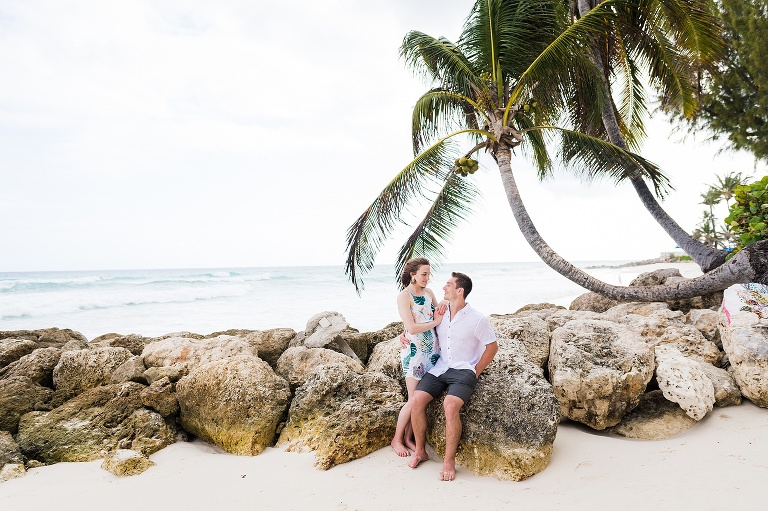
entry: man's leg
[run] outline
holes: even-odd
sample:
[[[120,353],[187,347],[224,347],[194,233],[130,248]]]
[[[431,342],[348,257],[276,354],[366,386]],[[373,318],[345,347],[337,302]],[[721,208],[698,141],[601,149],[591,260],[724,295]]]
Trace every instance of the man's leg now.
[[[411,406],[411,423],[415,439],[416,449],[409,463],[409,468],[415,468],[423,461],[427,460],[428,456],[425,449],[426,445],[426,435],[427,423],[426,408],[427,404],[433,400],[433,397],[427,392],[416,390],[413,395]]]
[[[464,403],[461,398],[451,395],[446,395],[444,402],[444,409],[446,420],[446,443],[443,470],[440,473],[440,479],[444,481],[452,481],[455,477],[455,459],[462,430],[462,425],[460,417],[460,411]]]

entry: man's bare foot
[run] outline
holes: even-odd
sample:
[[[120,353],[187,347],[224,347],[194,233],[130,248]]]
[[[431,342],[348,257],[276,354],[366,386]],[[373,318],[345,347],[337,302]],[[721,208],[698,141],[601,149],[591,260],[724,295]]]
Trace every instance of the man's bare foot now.
[[[416,468],[420,463],[429,459],[427,453],[426,455],[426,451],[421,453],[414,453],[414,454],[408,465],[411,468]]]
[[[455,479],[455,475],[456,473],[454,465],[449,463],[444,463],[442,471],[440,473],[440,480],[445,481],[451,481]]]
[[[393,439],[391,442],[391,446],[398,456],[402,457],[406,457],[410,456],[410,452],[403,443],[397,442]]]

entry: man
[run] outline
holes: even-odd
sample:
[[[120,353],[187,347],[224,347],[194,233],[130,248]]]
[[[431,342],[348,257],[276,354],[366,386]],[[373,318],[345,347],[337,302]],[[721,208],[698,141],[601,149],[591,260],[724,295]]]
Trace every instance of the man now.
[[[426,406],[447,388],[447,394],[444,401],[444,409],[446,420],[446,444],[444,462],[440,475],[440,480],[449,481],[455,479],[455,458],[462,430],[460,411],[473,392],[479,375],[491,362],[498,350],[495,334],[487,317],[474,309],[465,301],[472,288],[472,280],[465,274],[453,272],[443,289],[450,308],[436,329],[441,355],[435,365],[421,380],[416,388],[412,400],[411,422],[415,437],[416,450],[408,466],[415,468],[428,458],[425,448],[427,423]]]

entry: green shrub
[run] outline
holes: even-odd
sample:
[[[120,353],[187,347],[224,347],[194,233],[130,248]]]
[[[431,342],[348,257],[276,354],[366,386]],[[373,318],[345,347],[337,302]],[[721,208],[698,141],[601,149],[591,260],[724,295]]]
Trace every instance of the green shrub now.
[[[737,246],[731,255],[748,245],[755,242],[768,239],[768,176],[764,176],[762,179],[752,184],[742,185],[735,188],[734,196],[735,202],[730,208],[730,214],[725,220],[726,224],[730,225],[738,240]]]

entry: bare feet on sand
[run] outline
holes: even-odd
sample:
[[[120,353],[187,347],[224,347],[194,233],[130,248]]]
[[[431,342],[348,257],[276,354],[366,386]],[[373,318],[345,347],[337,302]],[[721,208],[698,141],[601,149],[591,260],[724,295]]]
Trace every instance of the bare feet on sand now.
[[[411,455],[411,454],[407,447],[402,443],[391,440],[391,446],[398,456],[403,457],[407,457]]]
[[[411,468],[415,468],[422,462],[428,460],[428,456],[425,451],[421,453],[414,453],[414,454],[411,460],[409,461],[408,466]]]
[[[455,475],[456,473],[454,464],[444,463],[442,471],[440,473],[440,480],[445,481],[451,481],[455,479]]]
[[[405,447],[415,452],[417,450],[415,442],[413,437],[406,437],[405,440]]]

